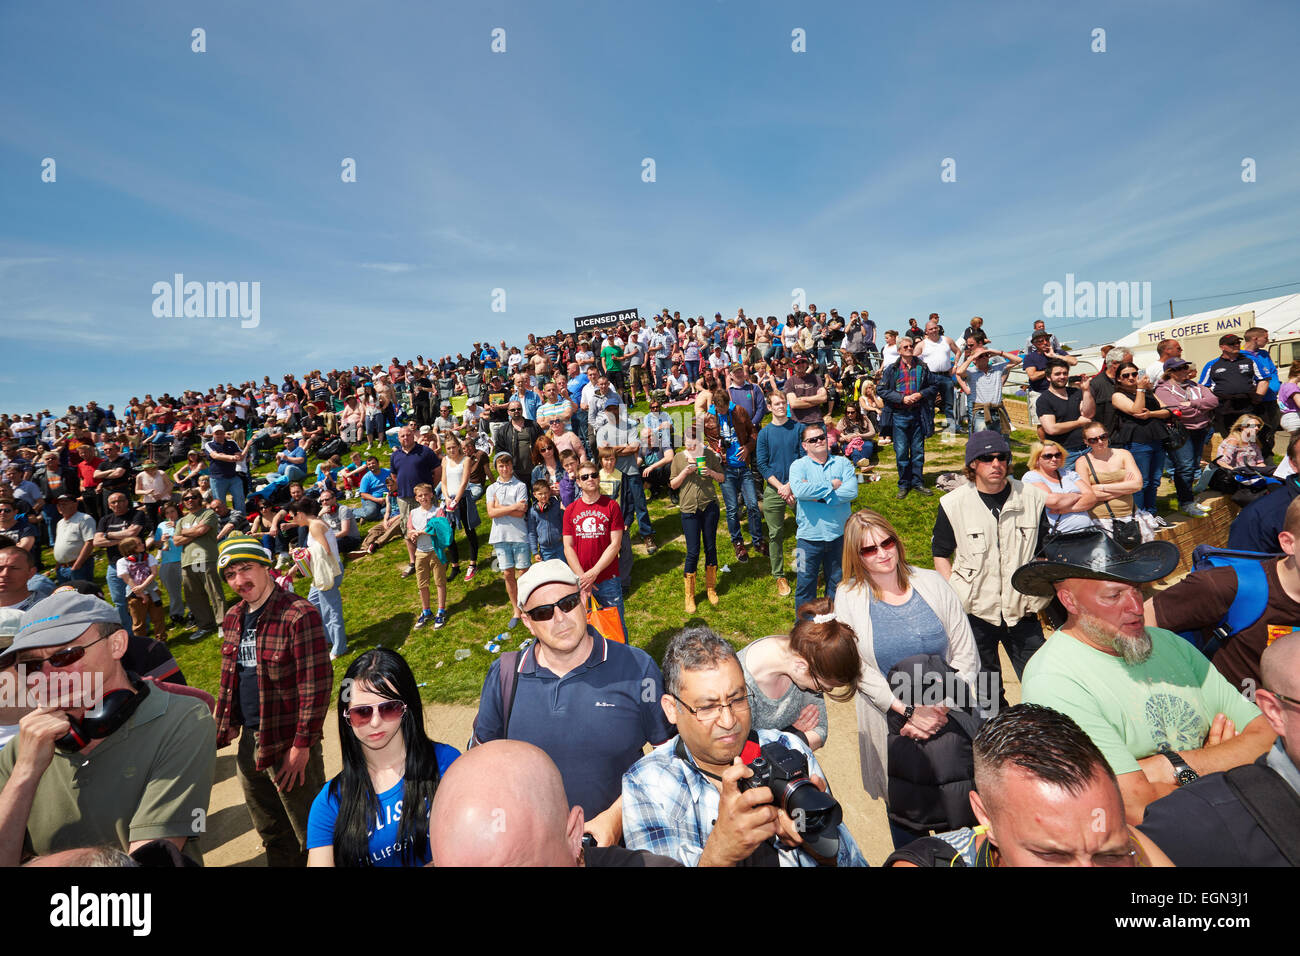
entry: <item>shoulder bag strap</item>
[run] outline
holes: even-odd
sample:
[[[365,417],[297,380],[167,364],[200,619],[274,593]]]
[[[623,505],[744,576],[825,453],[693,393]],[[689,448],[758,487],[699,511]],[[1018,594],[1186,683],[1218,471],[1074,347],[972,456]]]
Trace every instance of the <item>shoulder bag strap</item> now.
[[[1255,763],[1230,769],[1225,775],[1225,781],[1266,834],[1292,866],[1300,866],[1300,798],[1280,776],[1266,765]]]

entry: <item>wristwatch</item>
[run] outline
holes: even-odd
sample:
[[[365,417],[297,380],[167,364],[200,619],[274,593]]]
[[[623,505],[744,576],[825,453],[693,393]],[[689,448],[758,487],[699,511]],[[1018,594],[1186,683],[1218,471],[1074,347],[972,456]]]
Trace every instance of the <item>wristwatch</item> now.
[[[1199,778],[1199,776],[1176,751],[1162,751],[1163,756],[1171,763],[1174,769],[1176,778],[1176,787],[1181,787]]]
[[[907,705],[904,712],[904,723],[906,724],[910,722],[913,716],[915,709],[915,705]]]

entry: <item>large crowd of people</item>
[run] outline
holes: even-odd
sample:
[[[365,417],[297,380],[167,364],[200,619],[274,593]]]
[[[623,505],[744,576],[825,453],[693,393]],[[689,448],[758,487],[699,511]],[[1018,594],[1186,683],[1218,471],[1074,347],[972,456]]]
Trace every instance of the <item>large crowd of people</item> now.
[[[235,770],[270,866],[569,865],[608,866],[860,866],[868,863],[836,800],[818,755],[830,732],[825,699],[856,700],[862,787],[884,808],[896,852],[878,865],[925,866],[1297,864],[1300,787],[1300,436],[1273,473],[1274,435],[1300,425],[1300,362],[1282,384],[1263,328],[1226,336],[1200,376],[1171,339],[1147,370],[1114,347],[1091,376],[1039,321],[1022,348],[995,349],[980,317],[952,336],[935,315],[880,334],[866,310],[822,313],[813,304],[784,317],[685,318],[670,312],[596,329],[473,345],[469,352],[168,394],[0,417],[0,678],[30,693],[0,717],[0,863],[112,846],[123,862],[197,864],[219,747],[237,743]],[[530,639],[498,655],[484,681],[467,753],[427,736],[418,681],[398,650],[363,648],[336,684],[331,661],[348,654],[347,569],[386,548],[405,555],[393,577],[415,579],[413,632],[448,625],[450,588],[500,588],[504,633]],[[790,628],[737,647],[702,622],[697,596],[717,606],[719,564],[767,559],[772,605],[789,607]],[[1168,471],[1184,519],[1205,528],[1207,488],[1242,504],[1228,543],[1255,553],[1154,590],[1180,564],[1159,491]],[[627,621],[632,576],[665,572],[653,556],[676,530],[649,509],[676,511],[685,540],[683,609],[654,608],[673,634],[657,662]],[[885,509],[862,508],[859,489],[887,477],[878,457],[894,448],[897,500],[941,492],[924,569]],[[220,634],[218,695],[188,687],[167,645]],[[1008,374],[1020,367],[1027,378],[1028,470],[1015,478]],[[939,431],[964,435],[964,467],[937,482],[925,442]],[[325,780],[322,729],[334,701],[343,769]],[[1023,704],[1008,704],[1000,652],[1023,684]],[[724,516],[730,550],[719,556],[718,530]]]

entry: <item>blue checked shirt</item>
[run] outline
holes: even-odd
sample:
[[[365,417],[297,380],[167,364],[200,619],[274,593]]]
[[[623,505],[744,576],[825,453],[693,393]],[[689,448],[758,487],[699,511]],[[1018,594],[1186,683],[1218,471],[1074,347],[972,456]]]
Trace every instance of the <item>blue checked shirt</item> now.
[[[623,776],[622,789],[624,838],[627,848],[648,851],[675,859],[686,866],[697,866],[719,812],[721,792],[696,766],[674,756],[679,737],[673,737],[636,762]],[[756,732],[761,745],[777,741],[802,753],[808,760],[809,774],[825,778],[825,773],[804,743],[793,736],[776,730],[763,729]],[[843,867],[868,865],[847,827],[843,823],[839,827],[840,842],[836,865]],[[782,867],[810,867],[818,865],[813,857],[801,849],[778,848],[777,853]]]

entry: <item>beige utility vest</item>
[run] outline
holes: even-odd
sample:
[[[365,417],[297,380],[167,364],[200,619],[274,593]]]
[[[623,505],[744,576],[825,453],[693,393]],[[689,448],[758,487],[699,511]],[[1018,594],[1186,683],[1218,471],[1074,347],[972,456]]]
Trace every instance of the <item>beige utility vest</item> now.
[[[940,503],[953,529],[957,549],[951,557],[952,573],[949,582],[960,598],[967,613],[994,625],[1014,625],[1024,616],[1036,613],[1050,602],[1050,598],[1029,596],[1016,591],[1011,584],[1013,572],[1033,559],[1041,516],[1046,505],[1046,492],[1037,486],[1010,479],[1011,492],[997,519],[980,497],[973,483],[968,483],[943,497]]]

